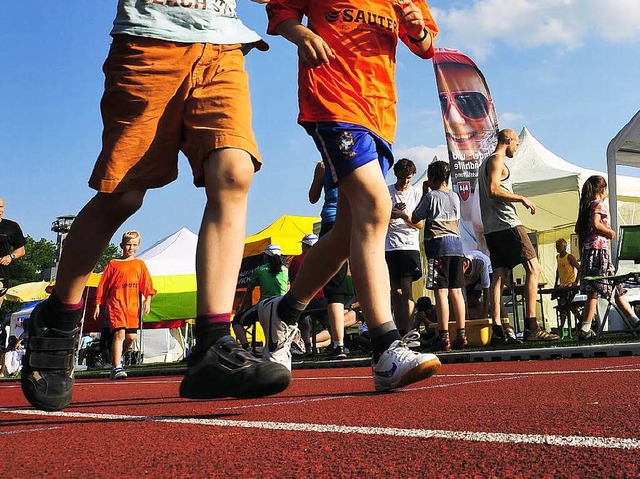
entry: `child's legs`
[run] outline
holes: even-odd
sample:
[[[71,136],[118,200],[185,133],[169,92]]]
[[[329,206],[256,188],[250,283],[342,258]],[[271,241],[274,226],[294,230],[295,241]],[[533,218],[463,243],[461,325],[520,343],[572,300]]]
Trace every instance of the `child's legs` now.
[[[344,304],[340,303],[330,303],[327,307],[329,327],[333,341],[343,342],[344,338],[345,316]]]
[[[130,332],[126,331],[125,338],[123,344],[122,352],[123,354],[129,351],[137,336],[137,333]]]
[[[66,238],[56,279],[55,291],[58,298],[64,303],[79,303],[82,299],[82,295],[87,281],[96,264],[118,228],[133,214],[141,207],[145,192],[140,190],[123,193],[97,193],[83,208],[73,222],[69,233]]]
[[[596,313],[597,303],[599,295],[596,293],[590,293],[584,307],[582,321],[583,319],[583,324],[591,324]]]
[[[624,294],[619,294],[616,290],[615,297],[615,301],[618,306],[625,314],[628,318],[634,315],[635,313],[633,309],[626,298]]]
[[[123,350],[123,344],[126,336],[125,329],[117,329],[112,332],[112,345],[111,350],[112,366],[115,367],[119,366],[122,358]]]
[[[448,290],[448,297],[451,301],[454,312],[456,318],[457,328],[461,329],[465,328],[465,304],[464,299],[461,288],[454,288]]]
[[[438,326],[440,331],[448,331],[449,311],[448,292],[448,288],[440,288],[434,290],[435,297],[435,301],[436,311],[438,322]]]
[[[247,197],[254,171],[254,166],[251,156],[243,150],[232,148],[214,150],[206,160],[204,166],[205,185],[207,198],[199,234],[196,256],[197,290],[197,315],[210,313],[225,313],[231,311],[243,252],[246,223]]]
[[[390,285],[387,265],[385,259],[385,239],[391,212],[391,199],[379,163],[374,160],[359,167],[341,181],[339,189],[339,205],[336,223],[331,233],[335,231],[342,220],[341,215],[346,212],[340,209],[340,203],[346,199],[349,207],[351,232],[350,251],[350,263],[354,285],[367,325],[371,329],[390,320]]]

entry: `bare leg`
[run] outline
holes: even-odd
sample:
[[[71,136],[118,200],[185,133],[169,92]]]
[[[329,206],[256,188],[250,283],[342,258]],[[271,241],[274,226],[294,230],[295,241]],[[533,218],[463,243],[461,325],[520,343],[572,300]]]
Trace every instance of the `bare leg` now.
[[[493,324],[497,326],[501,326],[501,315],[502,295],[503,285],[507,283],[509,276],[509,270],[505,268],[498,268],[494,270],[491,287],[491,315]]]
[[[436,312],[438,320],[438,326],[440,331],[448,331],[449,314],[448,289],[436,289],[435,294]]]
[[[541,267],[537,257],[523,263],[526,272],[525,285],[525,296],[526,314],[525,318],[536,318],[536,307],[538,291],[538,285],[541,272]]]
[[[455,289],[450,289],[448,295],[452,305],[456,319],[457,327],[459,329],[465,329],[465,304],[464,299],[461,288],[457,288]]]
[[[196,256],[197,288],[197,315],[209,313],[226,313],[232,310],[237,280],[243,253],[246,224],[247,196],[255,168],[249,154],[242,150],[229,148],[213,151],[205,163],[205,180],[207,199],[199,234]]]
[[[88,279],[96,264],[118,228],[133,214],[141,207],[145,192],[141,191],[123,193],[97,193],[84,207],[73,222],[69,233],[66,239],[56,279],[55,291],[58,298],[64,303],[79,303]]]
[[[344,339],[345,315],[343,303],[331,303],[327,305],[328,319],[332,340],[342,343]]]
[[[112,366],[117,367],[120,365],[122,357],[123,351],[123,345],[125,337],[125,330],[121,329],[113,331],[111,352],[112,360]]]

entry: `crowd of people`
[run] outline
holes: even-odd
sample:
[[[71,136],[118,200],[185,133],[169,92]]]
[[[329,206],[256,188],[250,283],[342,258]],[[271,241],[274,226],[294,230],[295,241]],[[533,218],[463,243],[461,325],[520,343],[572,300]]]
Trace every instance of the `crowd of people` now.
[[[392,145],[396,136],[395,50],[400,42],[421,59],[432,59],[438,29],[425,0],[343,1],[341,11],[334,11],[333,1],[253,0],[267,5],[267,33],[284,37],[296,47],[299,61],[299,123],[315,143],[323,162],[317,167],[309,199],[318,200],[318,189],[326,193],[319,239],[306,251],[287,290],[282,289],[283,268],[270,259],[278,254],[275,246],[264,253],[267,261],[251,279],[251,286],[271,285],[254,310],[266,337],[261,360],[248,350],[239,328],[241,319],[255,313],[243,302],[243,314],[233,326],[240,338],[239,342],[230,333],[236,282],[242,258],[248,196],[253,174],[263,167],[252,127],[248,78],[243,57],[253,49],[265,51],[268,47],[259,35],[244,25],[235,12],[235,2],[201,8],[198,2],[119,0],[111,34],[114,39],[104,66],[105,90],[100,104],[103,124],[102,148],[88,183],[97,192],[79,212],[67,237],[50,297],[36,307],[29,321],[29,338],[20,379],[24,396],[35,407],[44,410],[63,410],[73,400],[74,355],[83,310],[83,291],[92,270],[112,237],[125,221],[141,208],[147,189],[163,187],[177,178],[178,152],[188,157],[195,185],[204,188],[206,198],[196,253],[197,298],[196,298],[195,347],[178,393],[185,399],[265,397],[287,389],[291,376],[291,344],[300,331],[301,319],[311,313],[309,306],[322,289],[331,326],[331,344],[337,356],[346,354],[341,337],[347,318],[347,261],[371,350],[372,377],[375,391],[390,391],[431,377],[441,366],[435,353],[412,348],[416,336],[411,322],[431,313],[418,309],[416,313],[408,286],[421,273],[417,230],[425,228],[425,248],[428,257],[427,286],[434,290],[439,349],[466,346],[464,292],[465,271],[475,272],[474,258],[466,258],[460,239],[460,199],[448,187],[450,170],[446,162],[429,164],[426,192],[414,192],[408,185],[416,169],[408,159],[394,162]],[[512,191],[506,159],[513,157],[519,139],[513,130],[500,131],[495,153],[481,164],[478,186],[485,235],[493,271],[484,306],[506,339],[513,332],[500,313],[502,287],[515,264],[524,264],[526,301],[525,340],[555,340],[557,337],[540,327],[535,316],[535,295],[541,266],[517,216],[514,203],[521,203],[534,214],[536,205]],[[115,323],[111,327],[118,341],[112,358],[114,380],[127,374],[117,361],[129,340],[129,323]],[[139,278],[132,290],[151,299],[152,287]],[[456,339],[448,339],[450,309],[457,323]],[[393,166],[397,181],[389,188],[384,177]],[[14,260],[20,245],[1,264]],[[309,334],[300,334],[306,349]],[[132,265],[127,257],[115,261]]]

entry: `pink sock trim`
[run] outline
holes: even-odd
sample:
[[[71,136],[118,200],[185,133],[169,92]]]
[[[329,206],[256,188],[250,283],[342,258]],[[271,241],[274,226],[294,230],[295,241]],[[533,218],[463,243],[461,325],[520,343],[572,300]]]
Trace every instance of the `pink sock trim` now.
[[[198,315],[196,318],[196,324],[211,325],[216,324],[229,323],[231,319],[231,313],[207,313],[203,315]]]
[[[77,303],[65,303],[60,300],[55,293],[55,289],[50,296],[50,300],[51,300],[56,309],[62,312],[71,312],[79,310],[83,307],[83,300]]]

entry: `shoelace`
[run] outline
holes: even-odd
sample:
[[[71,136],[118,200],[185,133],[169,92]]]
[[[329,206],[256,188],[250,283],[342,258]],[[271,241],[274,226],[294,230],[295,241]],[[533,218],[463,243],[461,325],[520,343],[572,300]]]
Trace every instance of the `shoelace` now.
[[[418,331],[414,329],[405,334],[401,339],[401,341],[405,346],[409,343],[420,339],[420,335]]]

